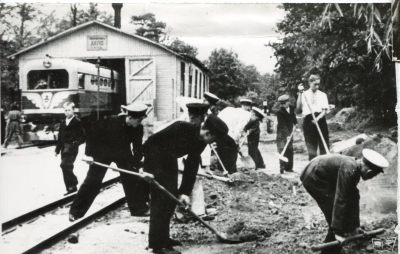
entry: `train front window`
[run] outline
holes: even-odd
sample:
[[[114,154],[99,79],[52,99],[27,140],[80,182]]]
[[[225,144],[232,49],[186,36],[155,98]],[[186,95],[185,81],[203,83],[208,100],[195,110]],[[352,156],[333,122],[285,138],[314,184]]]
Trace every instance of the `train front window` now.
[[[28,74],[28,90],[45,89],[66,89],[68,88],[69,80],[68,72],[66,70],[60,69],[62,70],[40,70],[30,71]]]

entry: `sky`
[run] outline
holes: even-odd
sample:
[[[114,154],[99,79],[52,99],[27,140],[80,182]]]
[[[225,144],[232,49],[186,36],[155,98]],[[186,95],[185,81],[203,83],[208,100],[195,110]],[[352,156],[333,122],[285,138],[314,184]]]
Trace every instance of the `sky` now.
[[[130,23],[131,16],[149,13],[155,14],[156,19],[166,23],[170,38],[178,38],[198,49],[198,53],[197,58],[202,61],[206,60],[210,56],[212,51],[220,48],[231,49],[238,54],[239,59],[247,65],[255,65],[261,74],[268,73],[272,73],[277,60],[273,55],[272,48],[264,46],[271,41],[276,41],[279,35],[274,31],[276,28],[276,23],[283,19],[284,15],[284,10],[277,8],[278,4],[200,4],[169,3],[167,4],[158,3],[140,4],[124,3],[122,10],[121,24],[121,29],[134,34],[136,26]],[[60,18],[66,15],[69,10],[69,3],[42,3],[40,4],[34,4],[36,8],[40,9],[43,13],[48,15],[56,9],[56,17]],[[111,14],[115,13],[110,3],[99,3],[99,10]],[[88,9],[88,3],[81,3],[79,8]]]

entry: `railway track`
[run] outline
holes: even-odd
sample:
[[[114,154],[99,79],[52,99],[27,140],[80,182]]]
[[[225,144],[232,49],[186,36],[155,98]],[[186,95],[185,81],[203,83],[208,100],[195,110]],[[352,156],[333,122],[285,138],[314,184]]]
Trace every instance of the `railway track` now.
[[[60,199],[21,215],[2,224],[2,253],[38,253],[43,250],[50,247],[61,240],[65,239],[72,233],[92,222],[94,220],[125,203],[125,196],[118,176],[103,183],[102,190],[85,216],[82,218],[73,222],[68,221],[69,208],[76,194],[71,194]]]

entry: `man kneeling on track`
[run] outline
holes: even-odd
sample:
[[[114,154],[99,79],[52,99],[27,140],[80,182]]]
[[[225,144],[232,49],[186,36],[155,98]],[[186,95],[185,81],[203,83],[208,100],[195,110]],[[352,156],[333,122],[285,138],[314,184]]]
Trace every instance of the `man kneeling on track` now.
[[[146,116],[147,106],[143,104],[131,104],[127,106],[120,106],[127,112],[93,123],[91,129],[88,134],[88,138],[86,144],[86,155],[93,157],[94,161],[109,165],[113,162],[120,168],[138,172],[140,166],[140,162],[143,156],[141,151],[142,147],[143,129],[142,121]],[[88,210],[101,189],[102,181],[108,169],[97,165],[91,164],[86,178],[80,188],[70,209],[70,221],[73,221],[84,216]],[[149,216],[149,209],[146,203],[149,191],[147,183],[140,180],[131,175],[125,173],[121,173],[121,179],[130,212],[132,216]]]

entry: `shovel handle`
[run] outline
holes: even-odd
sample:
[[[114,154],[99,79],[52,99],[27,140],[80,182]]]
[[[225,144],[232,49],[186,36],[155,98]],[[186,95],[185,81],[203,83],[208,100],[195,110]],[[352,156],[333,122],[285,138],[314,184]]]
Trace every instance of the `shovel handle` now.
[[[228,175],[229,173],[226,169],[219,156],[217,152],[211,144],[210,145],[210,146],[217,158],[223,169],[223,173],[224,175]]]
[[[368,232],[362,233],[364,234],[359,234],[347,237],[343,242],[343,244],[347,243],[360,239],[370,236],[372,236],[384,233],[385,231],[385,229],[376,229],[378,230],[373,230]],[[311,247],[311,250],[315,252],[318,251],[329,248],[341,245],[339,241],[334,241],[332,242],[331,242],[315,246]]]
[[[319,126],[318,122],[317,122],[313,111],[308,101],[308,100],[304,94],[304,98],[309,109],[311,113],[311,114],[316,126],[322,141],[327,154],[330,154],[330,152],[328,148],[325,140]]]
[[[284,154],[292,138],[292,137],[294,134],[296,127],[297,126],[294,126],[291,134],[289,137],[289,141],[288,139],[280,155],[283,157]]]
[[[240,150],[244,143],[248,135],[248,132],[246,132],[241,143],[239,145],[238,149]]]
[[[154,176],[150,182],[150,184],[151,184],[162,192],[180,206],[185,207],[185,205],[177,198],[167,190],[155,180],[154,181]],[[223,239],[225,238],[216,230],[207,223],[200,217],[190,209],[186,208],[185,210],[187,211],[192,215],[199,221],[207,228],[215,234],[218,238]],[[111,168],[112,170],[121,172],[133,175],[139,177],[144,180],[144,175],[139,173],[133,172],[116,167],[108,165],[93,161],[93,165],[94,164],[107,168]],[[86,162],[88,160],[82,159]],[[148,174],[149,175],[153,176],[154,175]]]

